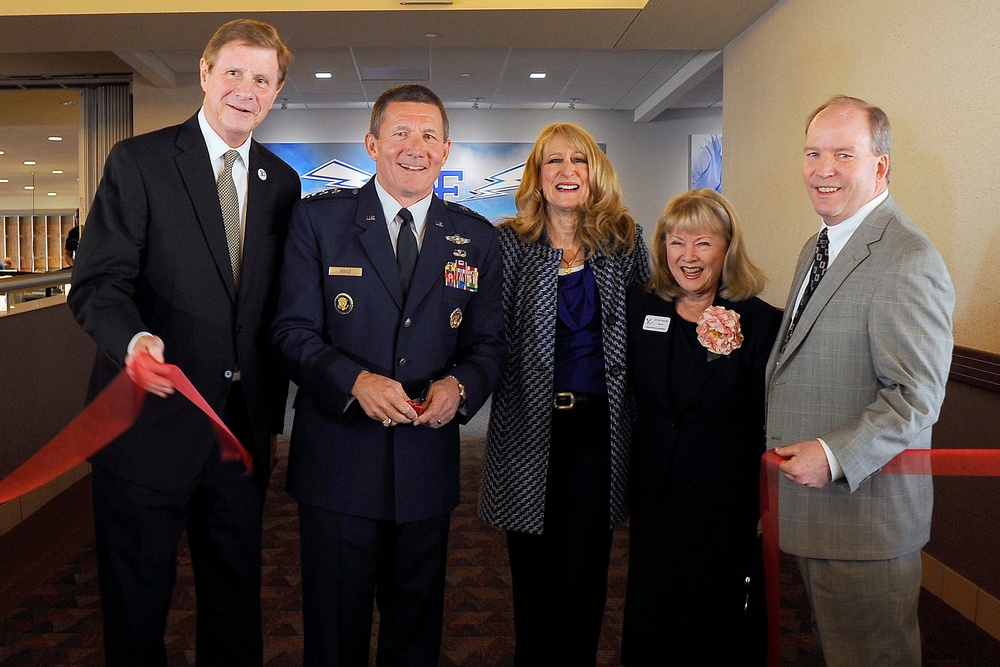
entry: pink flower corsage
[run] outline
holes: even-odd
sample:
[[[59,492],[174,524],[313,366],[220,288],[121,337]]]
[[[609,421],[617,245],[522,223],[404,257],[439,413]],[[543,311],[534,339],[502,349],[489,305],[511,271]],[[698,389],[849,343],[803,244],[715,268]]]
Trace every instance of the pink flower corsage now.
[[[697,336],[699,341],[708,351],[708,361],[712,361],[722,356],[728,355],[741,346],[744,338],[740,327],[740,315],[735,311],[726,309],[721,306],[711,306],[704,310],[697,323]]]

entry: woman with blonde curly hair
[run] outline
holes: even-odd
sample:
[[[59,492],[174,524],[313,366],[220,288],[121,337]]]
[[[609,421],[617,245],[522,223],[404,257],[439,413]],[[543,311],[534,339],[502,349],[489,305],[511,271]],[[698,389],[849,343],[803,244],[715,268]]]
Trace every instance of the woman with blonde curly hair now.
[[[634,404],[626,373],[625,299],[629,287],[644,284],[649,277],[648,256],[641,232],[625,208],[613,166],[592,137],[578,125],[557,122],[542,131],[527,160],[516,197],[517,215],[504,221],[499,230],[504,276],[502,303],[510,352],[507,370],[494,394],[483,470],[479,512],[484,520],[506,530],[513,589],[516,665],[594,665],[603,616],[613,527],[626,518],[628,465]]]
[[[755,296],[764,287],[764,275],[747,256],[739,219],[730,203],[718,192],[706,189],[682,193],[669,201],[654,230],[652,244],[652,278],[646,290],[634,288],[628,299],[628,342],[638,413],[632,450],[629,571],[623,627],[622,662],[628,667],[671,664],[717,666],[764,664],[766,635],[760,597],[750,598],[746,580],[757,562],[758,470],[765,447],[764,377],[766,364],[780,324],[780,311]],[[751,583],[759,587],[759,577],[753,574]],[[762,588],[754,588],[754,596],[762,596]]]

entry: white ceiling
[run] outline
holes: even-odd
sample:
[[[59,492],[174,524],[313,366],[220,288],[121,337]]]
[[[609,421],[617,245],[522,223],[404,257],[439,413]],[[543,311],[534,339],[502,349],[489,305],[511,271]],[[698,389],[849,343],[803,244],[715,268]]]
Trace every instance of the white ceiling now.
[[[574,107],[632,111],[637,121],[653,120],[666,109],[722,106],[722,59],[715,54],[773,6],[778,0],[649,0],[643,9],[577,10],[414,10],[258,13],[251,15],[275,25],[296,56],[277,104],[295,108],[367,108],[382,90],[405,81],[422,81],[437,92],[449,108],[544,109]],[[0,205],[10,211],[12,197],[31,206],[30,192],[23,190],[32,174],[47,181],[35,190],[35,206],[44,207],[42,191],[72,192],[71,209],[77,206],[76,107],[68,109],[65,126],[48,120],[16,91],[43,78],[50,85],[65,85],[64,96],[73,96],[72,77],[87,74],[130,74],[165,90],[189,83],[196,75],[201,49],[216,27],[238,15],[205,12],[166,14],[96,14],[0,17],[0,107],[19,110],[20,119],[0,111],[0,180]],[[52,133],[68,137],[57,145],[44,139]],[[315,79],[317,70],[333,73],[330,79]],[[546,72],[545,79],[529,79],[530,72]],[[57,180],[50,171],[57,168],[67,173]],[[20,163],[30,158],[40,163],[31,168]]]

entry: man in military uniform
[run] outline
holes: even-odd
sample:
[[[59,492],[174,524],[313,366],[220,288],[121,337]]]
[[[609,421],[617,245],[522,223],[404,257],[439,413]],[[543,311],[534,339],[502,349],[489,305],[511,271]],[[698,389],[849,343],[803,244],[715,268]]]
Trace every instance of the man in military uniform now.
[[[450,149],[446,111],[438,96],[422,85],[407,84],[384,91],[374,105],[365,147],[376,163],[376,176],[360,190],[330,190],[303,200],[294,209],[281,277],[278,312],[272,339],[298,389],[289,463],[288,492],[299,502],[306,665],[368,665],[374,600],[380,611],[379,664],[436,665],[440,648],[449,519],[459,500],[459,422],[467,421],[483,404],[500,376],[507,354],[500,303],[502,275],[496,232],[488,221],[468,209],[439,199],[432,191]],[[459,257],[479,273],[478,285],[446,281],[446,266]]]

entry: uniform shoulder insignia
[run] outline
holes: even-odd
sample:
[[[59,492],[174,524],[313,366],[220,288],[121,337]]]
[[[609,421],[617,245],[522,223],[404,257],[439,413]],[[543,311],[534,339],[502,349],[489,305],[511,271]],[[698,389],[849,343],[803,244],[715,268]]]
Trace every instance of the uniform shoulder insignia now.
[[[331,188],[307,195],[307,196],[302,199],[312,199],[324,197],[346,197],[357,196],[359,191],[358,189]]]
[[[489,219],[476,211],[461,204],[444,200],[445,206],[451,210],[462,213],[479,221],[492,225]]]

